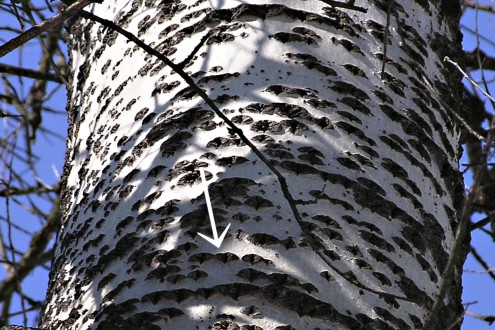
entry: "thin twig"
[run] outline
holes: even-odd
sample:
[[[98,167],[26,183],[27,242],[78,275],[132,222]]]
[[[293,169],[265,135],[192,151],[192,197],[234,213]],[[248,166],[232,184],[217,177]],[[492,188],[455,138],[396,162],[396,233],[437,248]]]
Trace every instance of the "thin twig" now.
[[[453,61],[447,56],[444,59],[444,61],[446,61],[450,63],[456,67],[463,75],[466,79],[483,93],[490,101],[495,102],[495,98],[494,98],[483,89],[471,78],[469,76],[466,72],[462,70],[462,69],[457,63]]]
[[[489,325],[493,325],[491,324],[495,322],[495,315],[483,315],[472,312],[468,310],[466,312],[467,316],[468,315],[475,318],[488,322]]]
[[[477,251],[473,246],[471,246],[470,251],[472,255],[479,264],[483,267],[485,271],[491,278],[495,280],[495,275],[494,271],[483,259],[483,258]]]
[[[446,107],[450,114],[452,114],[464,128],[478,140],[482,142],[485,142],[485,138],[481,135],[474,129],[457,113],[449,107]]]
[[[489,223],[493,222],[492,221],[489,216],[488,216],[483,219],[478,221],[475,223],[471,223],[470,226],[470,230],[472,231],[483,227]]]
[[[485,138],[481,135],[473,128],[458,114],[452,109],[450,107],[446,106],[446,110],[455,117],[462,126],[479,141],[485,142]],[[435,92],[434,88],[428,79],[424,76],[423,75],[423,80],[425,84],[425,85],[430,91]]]

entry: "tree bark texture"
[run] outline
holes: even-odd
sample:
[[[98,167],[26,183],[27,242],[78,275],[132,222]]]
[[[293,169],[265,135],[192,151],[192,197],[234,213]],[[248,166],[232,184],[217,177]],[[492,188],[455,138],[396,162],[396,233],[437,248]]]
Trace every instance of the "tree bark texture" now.
[[[341,6],[335,1],[257,0],[103,1],[90,11],[117,24],[178,63],[186,60],[205,35],[211,34],[184,69],[232,121],[286,178],[289,190],[285,193],[274,174],[175,72],[114,31],[82,18],[72,22],[69,44],[72,79],[68,87],[68,109],[71,122],[64,175],[63,217],[41,326],[50,329],[106,329],[125,328],[158,329],[421,329],[438,292],[458,221],[457,211],[462,201],[462,186],[458,168],[460,129],[450,113],[459,110],[460,75],[442,61],[445,55],[458,61],[461,49],[458,29],[459,7],[446,1],[359,1]],[[231,222],[228,235],[218,250],[197,234],[212,235],[199,172],[200,167],[205,169],[219,233]],[[441,327],[450,325],[461,313],[461,261],[445,303]]]

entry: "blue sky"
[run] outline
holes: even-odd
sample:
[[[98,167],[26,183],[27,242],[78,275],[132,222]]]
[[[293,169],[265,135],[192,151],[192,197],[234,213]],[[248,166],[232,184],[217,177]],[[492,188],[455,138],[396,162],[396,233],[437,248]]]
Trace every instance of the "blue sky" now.
[[[471,256],[469,256],[464,267],[463,283],[464,287],[463,300],[464,304],[469,302],[473,303],[468,309],[478,314],[495,315],[495,306],[494,302],[495,292],[495,281],[485,274],[477,261]],[[475,23],[478,22],[478,30],[481,35],[486,37],[495,36],[495,15],[479,11],[477,18],[475,10],[470,10],[465,13],[461,22],[473,30],[476,30]],[[495,243],[492,238],[478,230],[472,233],[472,244],[488,264],[495,268],[495,255],[493,252],[495,247]],[[489,326],[487,322],[479,320],[470,316],[466,316],[462,328],[464,330],[471,330],[494,329],[495,325]],[[463,48],[467,51],[471,51],[477,47],[477,41],[474,35],[466,30],[464,30],[464,35]],[[480,47],[485,53],[495,55],[495,45],[480,38]],[[493,80],[494,74],[491,72],[485,71],[487,81]],[[465,183],[468,187],[472,180],[469,174],[465,176]],[[479,79],[479,72],[473,72],[473,79]],[[463,158],[460,163],[467,163],[467,159]],[[480,3],[490,4],[490,1],[480,1]],[[492,82],[489,88],[495,88]],[[495,6],[492,2],[491,6]]]

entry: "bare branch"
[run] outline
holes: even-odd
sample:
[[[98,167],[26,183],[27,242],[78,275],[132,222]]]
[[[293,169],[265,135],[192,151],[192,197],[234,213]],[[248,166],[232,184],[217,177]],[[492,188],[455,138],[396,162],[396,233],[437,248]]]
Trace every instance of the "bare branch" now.
[[[466,67],[474,69],[480,69],[482,68],[490,70],[495,70],[495,58],[488,56],[480,49],[477,48],[470,52],[466,52],[464,56]]]
[[[98,2],[94,0],[79,0],[71,5],[64,11],[50,18],[31,28],[22,34],[9,41],[0,47],[0,58],[17,48],[24,44],[30,40],[38,36],[42,33],[50,30],[65,22],[69,18],[76,14],[78,10],[79,10],[92,3]]]
[[[485,262],[481,256],[472,245],[470,251],[472,255],[484,269],[487,274],[493,279],[495,280],[495,274],[493,269],[491,269],[489,265]]]
[[[9,187],[0,191],[0,197],[3,197],[17,195],[22,195],[33,194],[33,193],[37,195],[45,193],[53,192],[57,192],[58,190],[58,186],[51,187],[37,186],[31,186],[33,187],[21,188],[17,188]]]
[[[472,312],[468,310],[466,312],[467,316],[468,315],[475,318],[488,322],[489,325],[493,325],[491,324],[495,322],[495,315],[483,315]]]
[[[32,236],[29,249],[22,257],[22,258],[16,266],[14,272],[10,272],[4,280],[0,284],[0,299],[5,303],[4,299],[16,290],[17,284],[36,267],[42,263],[46,262],[46,256],[49,256],[44,251],[49,242],[51,237],[58,227],[59,215],[59,205],[60,201],[58,198],[52,207],[51,212],[48,217],[42,228]]]
[[[186,59],[185,59],[180,63],[178,65],[179,67],[184,68],[193,58],[199,50],[209,38],[213,33],[213,30],[209,30],[206,35],[202,37],[202,38],[199,43],[195,47],[191,53],[191,54],[188,55]]]
[[[46,80],[58,83],[62,83],[62,81],[58,75],[48,73],[44,74],[38,71],[30,69],[19,67],[9,65],[0,63],[0,73],[4,73],[19,76],[23,76],[29,78]]]
[[[489,5],[481,4],[477,1],[467,0],[463,0],[462,3],[463,6],[475,9],[477,9],[485,11],[492,13],[495,13],[495,7]]]
[[[463,75],[467,80],[482,92],[482,94],[486,96],[491,102],[495,102],[495,98],[490,95],[475,82],[469,76],[457,63],[453,61],[447,56],[444,59],[444,61],[448,62],[455,66]]]

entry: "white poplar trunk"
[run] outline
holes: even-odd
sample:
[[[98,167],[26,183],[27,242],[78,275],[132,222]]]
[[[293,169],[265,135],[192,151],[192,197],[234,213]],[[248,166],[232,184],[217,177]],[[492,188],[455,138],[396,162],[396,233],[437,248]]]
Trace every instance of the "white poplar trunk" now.
[[[392,3],[385,72],[382,77],[384,28],[387,21],[387,1],[356,1],[354,9],[338,8],[317,0],[106,1],[89,10],[123,27],[177,63],[183,62],[209,31],[213,34],[184,69],[285,177],[298,212],[292,210],[275,175],[186,84],[175,72],[122,36],[100,24],[81,19],[72,23],[70,43],[72,79],[68,93],[71,122],[65,171],[62,229],[59,235],[42,326],[51,329],[208,329],[354,329],[421,328],[436,298],[453,239],[462,189],[457,171],[459,130],[446,107],[458,108],[459,76],[442,62],[444,55],[457,58],[461,49],[456,20],[460,10],[445,11],[443,2],[402,0]],[[219,233],[232,224],[219,250],[197,234],[212,235],[198,169],[206,170],[211,199]],[[443,325],[450,325],[462,311],[459,273],[445,302]]]

